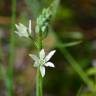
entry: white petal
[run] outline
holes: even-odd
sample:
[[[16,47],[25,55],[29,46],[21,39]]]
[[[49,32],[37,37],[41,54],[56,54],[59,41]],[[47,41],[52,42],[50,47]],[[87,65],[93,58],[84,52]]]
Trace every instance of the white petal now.
[[[39,58],[35,55],[29,54],[29,55],[35,62],[39,62]]]
[[[18,31],[19,29],[19,27],[16,23],[15,25],[17,29]]]
[[[19,31],[23,33],[27,33],[27,27],[24,25],[20,23],[19,24]]]
[[[17,25],[16,23],[15,25],[17,29],[16,34],[20,36],[21,37],[28,37],[27,28],[27,27],[20,23]]]
[[[50,59],[54,54],[56,51],[57,50],[54,50],[50,52],[45,58],[46,62],[50,60]]]
[[[52,62],[48,62],[44,64],[46,67],[55,67],[53,63]]]
[[[40,59],[44,59],[45,57],[45,53],[44,49],[42,49],[39,54]]]
[[[29,36],[23,33],[18,31],[15,31],[16,34],[21,37],[27,37]]]
[[[31,20],[29,20],[29,32],[31,35]]]
[[[45,75],[45,67],[44,66],[40,66],[40,71],[43,78]]]
[[[19,28],[22,29],[27,29],[27,27],[21,23],[19,23]]]
[[[36,61],[33,66],[36,67],[40,66],[39,65],[38,61],[37,63]]]
[[[21,33],[17,31],[14,32],[19,36],[22,37],[22,33]]]

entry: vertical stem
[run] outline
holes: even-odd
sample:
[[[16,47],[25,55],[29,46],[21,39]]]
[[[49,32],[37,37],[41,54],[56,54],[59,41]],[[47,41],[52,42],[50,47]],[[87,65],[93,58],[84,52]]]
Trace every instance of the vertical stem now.
[[[40,72],[40,65],[37,69],[37,73],[36,84],[36,96],[42,96],[42,91],[43,79]],[[38,41],[39,44],[38,53],[41,51],[43,45],[42,42],[42,32],[39,32]]]
[[[13,67],[14,63],[15,51],[15,46],[14,48],[15,43],[14,32],[14,27],[16,16],[16,0],[12,0],[11,3],[12,1],[12,11],[11,24],[11,31],[10,42],[9,55],[9,59],[7,72],[7,76],[6,80],[7,78],[6,82],[7,92],[7,96],[13,96]]]
[[[0,36],[0,64],[2,61],[2,57],[3,53],[2,48],[2,43],[1,45],[2,41]]]
[[[40,72],[40,68],[38,66],[37,72],[36,85],[36,96],[42,96],[42,77]]]

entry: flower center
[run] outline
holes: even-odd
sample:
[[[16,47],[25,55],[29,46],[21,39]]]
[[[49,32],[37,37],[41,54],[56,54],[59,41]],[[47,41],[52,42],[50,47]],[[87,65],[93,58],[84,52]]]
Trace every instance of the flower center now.
[[[45,64],[45,60],[43,59],[39,61],[40,66],[41,65]]]

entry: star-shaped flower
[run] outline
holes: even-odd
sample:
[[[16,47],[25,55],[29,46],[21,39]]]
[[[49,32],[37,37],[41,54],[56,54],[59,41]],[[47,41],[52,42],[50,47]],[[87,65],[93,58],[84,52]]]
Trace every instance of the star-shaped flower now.
[[[21,23],[17,24],[19,25],[15,24],[15,25],[17,29],[17,31],[15,31],[16,34],[21,37],[29,37],[31,34],[31,20],[29,20],[29,24],[28,29],[26,26]]]
[[[48,67],[55,67],[53,63],[48,61],[51,60],[49,59],[53,56],[56,51],[56,50],[51,51],[47,56],[45,56],[45,52],[43,48],[39,53],[39,56],[34,55],[30,54],[28,55],[35,61],[34,66],[35,67],[39,67],[40,69],[40,71],[43,78],[45,75],[45,66]]]

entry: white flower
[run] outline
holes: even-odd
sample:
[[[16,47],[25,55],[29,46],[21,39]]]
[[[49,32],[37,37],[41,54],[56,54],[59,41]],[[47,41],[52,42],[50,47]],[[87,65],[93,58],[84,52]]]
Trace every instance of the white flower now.
[[[43,48],[39,53],[39,57],[38,57],[35,55],[29,54],[30,57],[35,61],[34,66],[35,67],[39,67],[40,69],[40,71],[43,78],[45,75],[45,66],[48,67],[55,67],[53,63],[52,62],[48,62],[52,56],[53,56],[56,51],[56,50],[51,51],[47,56],[45,56],[45,52]]]
[[[29,20],[29,24],[28,28],[24,25],[21,23],[17,24],[19,25],[15,24],[15,25],[17,29],[18,30],[14,32],[21,37],[29,37],[30,34],[31,36],[31,20]]]

